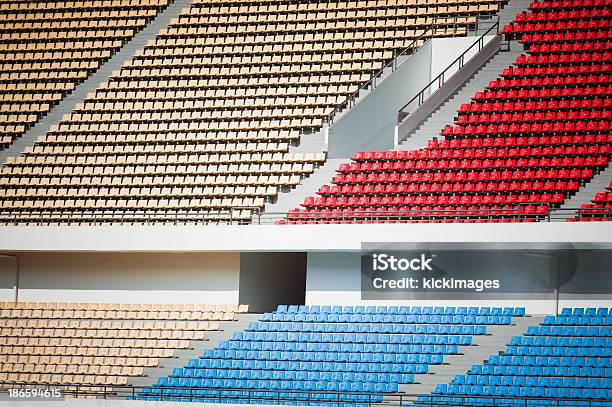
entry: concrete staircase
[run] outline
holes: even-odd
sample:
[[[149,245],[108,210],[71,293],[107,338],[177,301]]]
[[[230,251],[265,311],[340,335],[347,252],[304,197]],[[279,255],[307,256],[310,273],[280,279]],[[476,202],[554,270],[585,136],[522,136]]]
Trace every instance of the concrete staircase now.
[[[491,58],[448,99],[429,115],[420,126],[416,128],[409,137],[398,146],[398,150],[409,150],[420,149],[426,147],[429,140],[438,135],[445,126],[453,124],[458,110],[463,103],[469,103],[471,98],[476,92],[481,91],[493,80],[501,74],[503,70],[512,64],[521,53],[517,51],[500,51]]]
[[[486,335],[473,337],[472,345],[459,348],[460,355],[448,355],[444,357],[444,363],[440,365],[430,365],[428,374],[415,375],[415,382],[411,384],[404,384],[399,386],[399,392],[393,395],[391,399],[396,400],[400,394],[408,400],[416,399],[417,395],[426,395],[431,393],[438,384],[449,383],[457,375],[463,375],[474,365],[483,363],[492,355],[497,355],[504,350],[513,336],[519,336],[526,332],[529,326],[536,326],[543,321],[544,316],[532,316],[528,317],[516,317],[512,319],[512,324],[503,326],[488,326]]]
[[[314,196],[321,186],[325,184],[330,184],[335,174],[335,170],[339,168],[340,164],[351,161],[348,159],[327,159],[323,165],[315,169],[312,175],[302,181],[302,183],[295,188],[278,194],[275,201],[265,205],[261,220],[262,223],[272,223],[279,218],[280,214],[285,214],[290,210],[299,207],[306,197],[310,196]]]
[[[575,195],[565,201],[560,207],[558,212],[554,214],[554,220],[564,221],[566,219],[575,217],[576,215],[575,209],[579,208],[583,204],[591,203],[590,201],[594,198],[597,192],[607,191],[606,189],[612,179],[612,161],[609,161],[607,167],[594,176],[588,183],[577,191]]]
[[[503,27],[513,21],[518,13],[525,11],[527,11],[529,6],[532,2],[532,0],[510,0],[498,13],[499,18],[500,22],[500,32],[502,31]]]
[[[20,138],[13,142],[10,147],[0,152],[0,164],[4,163],[7,157],[20,155],[28,146],[32,146],[38,138],[48,132],[52,125],[57,124],[61,119],[63,115],[71,113],[78,103],[82,103],[88,94],[95,91],[100,84],[108,80],[113,71],[121,69],[124,61],[131,59],[136,51],[142,49],[148,40],[153,40],[160,30],[167,27],[172,19],[178,17],[182,9],[190,6],[190,0],[174,0],[140,31],[104,64],[55,106]]]
[[[235,314],[235,321],[225,321],[220,323],[220,329],[216,331],[205,332],[205,340],[191,341],[189,349],[184,349],[176,351],[174,357],[161,359],[159,366],[152,368],[145,368],[143,376],[137,377],[133,377],[128,380],[128,386],[140,387],[154,385],[159,377],[168,376],[174,368],[184,367],[190,359],[196,358],[201,355],[207,349],[215,348],[222,341],[226,341],[236,332],[246,330],[249,324],[260,319],[262,314],[248,313],[250,314]],[[121,392],[125,392],[124,388]]]
[[[322,152],[327,151],[326,138],[326,128],[324,127],[317,132],[313,133],[300,134],[299,144],[294,146],[289,146],[289,153],[318,153]]]

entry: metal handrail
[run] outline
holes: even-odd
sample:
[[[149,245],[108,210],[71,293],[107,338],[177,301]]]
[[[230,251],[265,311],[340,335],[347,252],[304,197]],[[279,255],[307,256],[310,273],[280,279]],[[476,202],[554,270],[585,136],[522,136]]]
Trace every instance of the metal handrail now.
[[[446,77],[447,72],[451,70],[457,63],[458,65],[457,73],[464,66],[466,54],[478,45],[478,53],[484,48],[484,40],[495,28],[495,34],[499,35],[500,20],[498,16],[497,21],[469,47],[440,73],[440,74],[433,79],[423,88],[398,111],[397,122],[399,124],[405,120],[411,113],[414,109],[409,112],[407,112],[416,100],[418,103],[415,109],[422,105],[427,98],[425,97],[426,91],[432,87],[437,81],[438,85],[438,90],[448,79],[453,78],[454,74],[447,78]]]
[[[174,401],[197,401],[202,399],[220,401],[240,400],[249,403],[254,402],[274,404],[284,401],[294,403],[298,401],[307,405],[313,402],[322,405],[344,407],[357,404],[372,406],[404,407],[412,403],[423,407],[446,406],[451,405],[438,400],[444,398],[465,399],[487,401],[487,405],[500,406],[513,402],[515,406],[544,405],[551,407],[586,407],[608,405],[612,399],[565,398],[487,395],[450,395],[403,393],[382,393],[351,391],[335,391],[278,389],[254,389],[219,387],[196,387],[146,386],[107,386],[80,384],[49,386],[12,382],[0,382],[0,394],[9,395],[9,389],[27,390],[50,388],[58,389],[62,397],[94,397],[106,399],[134,399],[138,398],[155,400],[166,397]],[[145,394],[144,389],[158,389],[160,394]],[[179,390],[184,393],[180,395],[175,394]],[[227,391],[227,395],[220,393]]]
[[[45,224],[57,222],[117,223],[121,224],[173,222],[177,224],[183,222],[190,222],[218,224],[223,223],[245,225],[259,225],[277,221],[298,220],[310,220],[319,222],[332,220],[347,221],[353,220],[370,221],[427,221],[472,218],[478,220],[491,220],[503,218],[530,219],[549,222],[568,219],[568,215],[578,220],[582,218],[612,217],[612,208],[555,208],[543,202],[508,204],[512,208],[462,209],[431,208],[445,205],[426,205],[418,210],[382,210],[372,209],[352,210],[349,214],[342,212],[334,212],[332,208],[305,212],[290,211],[286,212],[268,212],[252,207],[239,207],[224,211],[203,211],[199,210],[169,211],[118,211],[108,210],[108,212],[84,211],[0,211],[0,222],[9,223],[36,223]],[[522,208],[546,205],[546,211],[542,213],[529,213]],[[239,211],[248,211],[249,217],[238,217],[235,213]],[[472,204],[465,204],[460,206],[468,207]]]

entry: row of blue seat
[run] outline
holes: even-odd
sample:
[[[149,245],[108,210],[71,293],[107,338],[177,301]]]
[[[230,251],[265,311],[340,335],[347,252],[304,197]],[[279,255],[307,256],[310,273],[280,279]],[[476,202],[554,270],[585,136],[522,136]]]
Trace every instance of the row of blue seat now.
[[[540,355],[545,356],[573,356],[596,357],[608,357],[612,356],[612,347],[568,347],[530,346],[508,346],[506,351],[503,353],[506,355],[529,356],[536,356]]]
[[[308,314],[304,313],[292,314],[266,313],[260,320],[264,322],[304,322],[335,323],[390,323],[413,324],[450,324],[471,325],[475,324],[492,325],[507,325],[511,323],[511,316],[506,316],[492,315],[488,316],[480,315],[416,315],[394,314],[338,314],[334,313],[328,314]]]
[[[563,357],[555,356],[520,356],[497,355],[489,357],[488,364],[495,365],[514,365],[518,366],[522,365],[533,366],[567,366],[580,367],[584,366],[599,367],[612,367],[612,363],[609,358],[589,357],[575,357],[567,356]]]
[[[508,396],[531,397],[571,398],[584,399],[596,399],[609,400],[612,396],[612,389],[594,388],[585,388],[547,387],[525,386],[507,386],[501,385],[497,386],[489,385],[456,385],[452,384],[446,385],[442,384],[433,393],[449,395],[489,395]]]
[[[514,336],[511,340],[509,344],[518,346],[521,345],[531,346],[570,347],[612,347],[612,337],[555,337],[533,336]]]
[[[301,407],[305,405],[312,407],[371,407],[372,403],[378,402],[382,400],[382,396],[353,396],[350,401],[343,397],[339,397],[332,393],[328,395],[316,393],[305,393],[301,398],[294,395],[279,392],[272,396],[259,396],[255,398],[259,391],[252,390],[250,395],[232,396],[225,395],[217,397],[207,396],[194,396],[187,393],[183,396],[173,396],[143,395],[127,398],[128,400],[147,401],[159,401],[177,403],[181,402],[206,403],[241,405],[263,404],[268,405],[296,406]],[[176,390],[170,393],[180,393]]]
[[[245,360],[213,359],[191,359],[186,366],[190,368],[209,369],[242,369],[257,370],[310,371],[349,372],[384,373],[405,373],[410,374],[423,373],[427,373],[428,369],[427,364],[373,363],[341,362],[311,362],[289,361]]]
[[[560,314],[562,316],[598,316],[603,317],[608,316],[612,316],[612,308],[563,308]]]
[[[589,367],[545,366],[528,366],[506,365],[475,365],[468,371],[468,375],[475,374],[500,375],[541,376],[582,377],[612,377],[612,368],[596,367]]]
[[[486,407],[494,406],[499,407],[602,407],[612,407],[612,402],[608,401],[583,400],[567,399],[565,400],[557,398],[552,400],[544,398],[533,398],[501,397],[493,397],[437,396],[420,396],[417,402],[412,405],[426,407],[437,406]]]
[[[218,344],[218,349],[223,350],[242,350],[265,351],[286,351],[309,352],[341,352],[364,353],[377,353],[430,354],[456,354],[458,350],[458,345],[448,345],[392,344],[368,344],[360,343],[296,342],[277,342],[223,341]]]
[[[161,384],[153,386],[154,388],[165,387],[202,388],[223,389],[251,389],[274,390],[325,391],[344,391],[385,393],[389,392],[393,393],[398,391],[398,383],[348,382],[309,380],[262,380],[228,379],[173,378],[172,376],[164,379]]]
[[[313,400],[332,402],[334,406],[368,407],[368,405],[342,404],[337,402],[363,402],[370,403],[379,402],[383,400],[382,390],[377,394],[372,391],[367,394],[349,393],[336,393],[320,391],[306,391],[302,388],[295,392],[291,389],[280,390],[252,389],[194,389],[175,387],[154,387],[145,389],[140,393],[139,400],[184,401],[204,402],[202,398],[214,403],[243,403],[249,399],[251,403],[276,404],[290,404],[286,401],[295,400],[310,401],[308,405],[314,405]],[[377,387],[366,384],[366,388]]]
[[[330,343],[360,343],[381,344],[385,343],[404,344],[429,344],[433,345],[438,344],[471,345],[472,341],[472,336],[450,335],[427,335],[423,334],[411,335],[386,334],[336,333],[286,332],[257,332],[242,331],[234,333],[231,340],[256,341],[279,342],[307,342]]]
[[[597,316],[593,317],[589,316],[546,316],[543,321],[541,325],[550,326],[587,326],[585,325],[594,326],[612,326],[612,316],[601,317]]]
[[[525,315],[525,307],[508,307],[504,308],[498,307],[459,307],[397,306],[334,306],[304,305],[279,305],[275,313],[288,314],[306,313],[317,314],[328,314],[332,313],[341,314],[394,314],[437,315],[503,315],[520,317]]]
[[[318,371],[278,370],[236,369],[210,369],[188,368],[175,368],[169,377],[180,378],[231,379],[266,380],[312,380],[358,382],[404,383],[412,383],[414,380],[414,374],[392,373],[341,372],[337,371]],[[167,377],[158,378],[157,384],[162,386],[167,384]]]
[[[612,378],[564,377],[516,376],[509,375],[507,376],[483,375],[468,375],[466,376],[456,376],[451,383],[459,385],[463,384],[474,385],[505,385],[559,387],[601,388],[612,388]]]
[[[581,337],[608,337],[612,335],[612,327],[582,326],[541,326],[537,327],[529,327],[525,335],[530,336],[558,336]]]
[[[475,335],[482,335],[486,334],[486,325],[464,325],[430,324],[426,325],[408,324],[361,323],[312,323],[290,322],[253,322],[248,326],[248,331],[259,332],[309,332],[332,333],[338,332],[355,333],[387,333],[410,334]]]
[[[430,364],[441,364],[444,356],[440,354],[415,354],[375,353],[327,352],[320,351],[318,352],[262,351],[230,350],[211,350],[199,358],[212,360],[229,359],[278,360],[281,361],[314,361],[370,363],[398,363],[417,364],[421,363]]]

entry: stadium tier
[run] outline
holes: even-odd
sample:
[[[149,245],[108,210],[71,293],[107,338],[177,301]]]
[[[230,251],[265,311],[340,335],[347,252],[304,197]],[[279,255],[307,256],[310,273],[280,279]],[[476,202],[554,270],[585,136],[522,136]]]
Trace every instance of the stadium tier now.
[[[155,386],[147,389],[137,397],[142,400],[250,402],[261,403],[299,404],[307,400],[316,402],[364,403],[382,402],[384,395],[396,393],[399,385],[412,383],[418,374],[426,374],[429,365],[442,364],[445,356],[462,352],[462,348],[471,344],[473,335],[486,335],[488,326],[510,324],[513,317],[524,317],[524,308],[497,308],[376,306],[279,306],[276,312],[264,314],[260,321],[252,323],[246,331],[235,333],[230,340],[192,360],[183,368],[176,368],[169,377],[160,378]]]
[[[608,406],[612,395],[612,310],[605,308],[564,309],[559,316],[547,316],[539,326],[530,327],[524,335],[513,337],[505,351],[499,355],[493,355],[482,365],[475,365],[464,375],[456,376],[450,384],[439,385],[431,396],[422,396],[415,405],[437,405],[484,406],[495,405],[506,406],[531,405]],[[521,400],[520,397],[537,397],[541,400]]]
[[[418,48],[431,36],[464,36],[479,14],[490,14],[498,10],[498,1],[467,2],[462,0],[436,3],[409,0],[387,1],[372,0],[355,2],[323,1],[298,4],[289,2],[246,3],[195,1],[111,77],[19,157],[10,157],[0,171],[1,211],[15,213],[16,222],[28,222],[27,213],[45,213],[32,223],[70,222],[71,212],[89,212],[73,221],[81,223],[124,221],[112,212],[146,212],[150,221],[163,221],[168,211],[189,210],[203,214],[198,221],[249,220],[253,210],[263,208],[266,199],[275,196],[280,188],[295,186],[325,160],[325,153],[289,153],[289,145],[296,142],[302,133],[320,129],[325,116],[346,102],[347,98],[404,48]]]
[[[145,368],[155,367],[165,358],[172,358],[178,349],[189,349],[191,341],[205,339],[206,332],[218,330],[220,321],[234,321],[234,313],[248,311],[245,306],[124,304],[79,303],[19,303],[7,302],[0,305],[0,387],[13,386],[21,384],[34,384],[59,385],[68,390],[78,385],[88,385],[89,390],[96,391],[96,386],[126,386],[130,377],[143,376]]]
[[[0,150],[6,148],[52,108],[60,100],[72,91],[102,64],[139,30],[155,17],[158,11],[167,5],[167,0],[105,1],[31,1],[7,0],[0,4],[0,92]]]
[[[608,1],[576,1],[532,3],[530,12],[518,14],[514,23],[505,27],[503,32],[510,38],[519,37],[528,54],[519,56],[513,66],[501,72],[501,78],[493,81],[458,110],[455,125],[448,125],[441,132],[442,140],[432,139],[426,149],[410,151],[364,152],[356,153],[350,164],[341,165],[331,184],[320,187],[317,197],[306,198],[300,209],[293,210],[285,223],[298,224],[302,223],[420,222],[497,222],[536,221],[561,204],[608,164],[612,139],[610,132],[610,112],[612,88],[609,83],[611,65],[610,38],[611,9]]]
[[[569,220],[572,221],[577,220],[582,222],[597,221],[608,221],[612,220],[612,191],[612,180],[606,189],[607,191],[598,192],[589,204],[583,204],[579,210],[576,218]]]

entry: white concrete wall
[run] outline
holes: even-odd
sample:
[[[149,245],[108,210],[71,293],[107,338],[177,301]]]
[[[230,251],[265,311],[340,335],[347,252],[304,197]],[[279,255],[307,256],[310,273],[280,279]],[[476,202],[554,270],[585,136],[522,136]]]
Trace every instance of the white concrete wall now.
[[[19,276],[19,301],[100,302],[143,303],[189,303],[238,304],[240,258],[238,253],[58,253],[20,253],[21,266]],[[0,300],[13,300],[14,293],[12,289],[15,269],[11,262],[0,262],[1,287]]]
[[[433,40],[431,50],[431,73],[430,80],[434,79],[462,54],[466,50],[477,41],[479,37],[456,37],[454,38],[439,38]],[[464,63],[473,57],[478,51],[478,46],[476,45],[466,53]],[[445,76],[446,80],[457,71],[458,65],[455,65]],[[484,45],[485,45],[495,36],[485,36]]]
[[[504,294],[495,299],[490,296],[481,300],[373,300],[366,301],[361,299],[360,253],[309,253],[308,257],[306,283],[306,304],[311,305],[397,305],[420,306],[452,306],[525,307],[528,314],[553,314],[564,307],[612,307],[612,295],[561,295],[557,304],[557,298],[553,295],[548,296],[541,294],[529,298],[524,294],[518,295]]]
[[[612,227],[606,223],[594,222],[554,222],[533,224],[405,224],[311,225],[177,226],[47,227],[0,227],[0,252],[49,251],[166,252],[281,251],[307,252],[360,250],[362,242],[600,242],[612,242]]]

